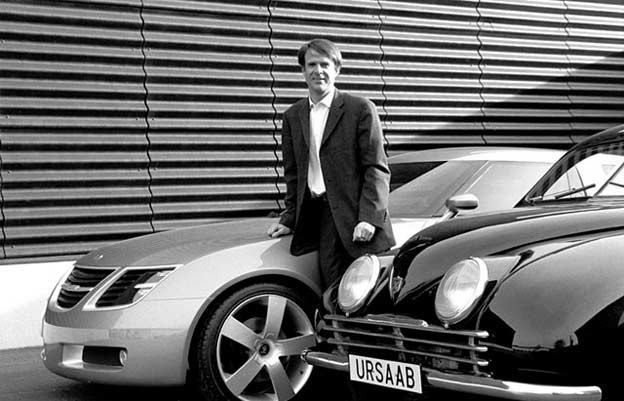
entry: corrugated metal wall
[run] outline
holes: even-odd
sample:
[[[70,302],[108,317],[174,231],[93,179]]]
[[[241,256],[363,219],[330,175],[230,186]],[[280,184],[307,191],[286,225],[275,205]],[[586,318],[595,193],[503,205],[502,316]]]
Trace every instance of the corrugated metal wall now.
[[[297,47],[312,37],[325,36],[343,48],[344,65],[338,87],[368,97],[377,104],[384,124],[389,152],[454,144],[527,144],[566,147],[587,134],[624,121],[624,7],[619,0],[573,1],[556,0],[332,1],[273,0],[253,1],[130,0],[58,1],[11,0],[0,3],[1,98],[0,103],[0,186],[3,260],[79,254],[108,242],[154,231],[232,217],[267,214],[280,209],[284,188],[281,178],[280,116],[287,106],[307,93],[296,60]]]
[[[207,221],[219,217],[265,214],[277,209],[276,162],[274,131],[275,112],[273,103],[267,3],[262,2],[214,2],[145,0],[143,13],[145,44],[145,62],[151,170],[154,219],[154,229],[159,230]]]
[[[106,242],[152,231],[151,224],[148,145],[141,28],[140,2],[118,1],[80,3],[59,1],[6,1],[1,3],[2,101],[1,141],[2,207],[5,258],[84,252]]]

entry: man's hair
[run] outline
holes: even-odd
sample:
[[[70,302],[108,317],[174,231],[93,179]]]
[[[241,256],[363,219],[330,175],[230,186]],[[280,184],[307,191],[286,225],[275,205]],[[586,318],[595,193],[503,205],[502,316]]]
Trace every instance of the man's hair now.
[[[317,38],[310,41],[301,46],[298,52],[298,64],[303,67],[305,67],[305,55],[308,50],[312,49],[321,54],[331,59],[337,67],[341,67],[342,63],[342,59],[340,51],[334,43],[326,39],[321,39]]]

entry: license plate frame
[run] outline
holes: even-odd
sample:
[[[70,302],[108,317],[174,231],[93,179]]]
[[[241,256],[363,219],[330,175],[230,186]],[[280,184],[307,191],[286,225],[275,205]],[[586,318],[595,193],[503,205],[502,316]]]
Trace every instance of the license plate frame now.
[[[349,354],[349,372],[350,380],[354,381],[418,394],[422,394],[422,377],[420,365],[375,358],[352,354]]]

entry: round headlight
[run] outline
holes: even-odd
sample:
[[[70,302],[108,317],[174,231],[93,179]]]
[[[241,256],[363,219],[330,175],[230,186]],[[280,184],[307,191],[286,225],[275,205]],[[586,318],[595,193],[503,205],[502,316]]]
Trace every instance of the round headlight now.
[[[357,311],[364,303],[377,282],[380,270],[380,263],[378,258],[373,255],[365,255],[354,260],[344,274],[340,282],[338,290],[338,303],[341,309],[347,314]]]
[[[463,260],[455,264],[446,272],[439,285],[436,293],[435,302],[435,307],[436,313],[441,322],[446,326],[459,322],[467,316],[472,310],[483,293],[488,279],[488,273],[487,268],[483,260],[475,257]]]

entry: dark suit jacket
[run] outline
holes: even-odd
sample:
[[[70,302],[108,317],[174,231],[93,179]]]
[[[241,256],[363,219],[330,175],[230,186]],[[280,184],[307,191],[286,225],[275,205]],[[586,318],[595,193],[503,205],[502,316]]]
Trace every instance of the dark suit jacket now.
[[[383,146],[383,137],[380,121],[374,105],[371,101],[336,90],[328,116],[319,153],[329,204],[341,240],[348,253],[355,258],[366,253],[377,253],[392,247],[395,243],[387,208],[390,174]],[[302,206],[306,191],[309,153],[309,99],[304,98],[290,107],[283,115],[282,146],[285,179],[287,190],[285,201],[286,208],[279,222],[294,230],[291,251],[295,256],[313,250],[317,244],[311,243],[305,233],[306,227],[300,227]],[[353,228],[361,221],[365,221],[377,227],[374,237],[370,242],[352,242]]]

